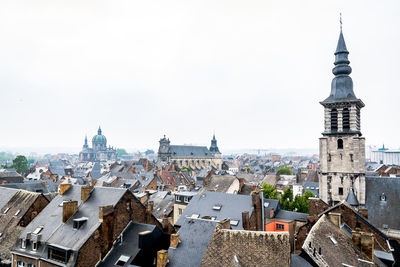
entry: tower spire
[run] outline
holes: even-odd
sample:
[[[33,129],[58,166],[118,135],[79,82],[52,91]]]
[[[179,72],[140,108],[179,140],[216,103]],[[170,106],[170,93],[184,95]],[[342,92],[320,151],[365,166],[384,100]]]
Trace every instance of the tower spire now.
[[[102,135],[102,131],[100,126],[99,125],[98,131],[98,135]]]

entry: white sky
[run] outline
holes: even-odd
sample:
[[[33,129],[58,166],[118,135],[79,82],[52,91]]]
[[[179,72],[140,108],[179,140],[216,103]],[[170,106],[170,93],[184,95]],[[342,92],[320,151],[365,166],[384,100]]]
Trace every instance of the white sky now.
[[[33,1],[3,0],[0,4],[0,109],[2,117],[0,131],[0,147],[63,148],[81,148],[86,133],[90,141],[100,124],[110,145],[129,149],[157,148],[159,139],[165,133],[174,144],[192,143],[209,145],[214,129],[221,150],[245,148],[317,148],[323,127],[323,107],[318,103],[329,96],[335,50],[339,31],[339,12],[343,13],[343,29],[351,63],[355,94],[367,105],[362,111],[362,131],[369,144],[399,148],[399,119],[400,5],[400,1],[320,1],[294,1],[174,0],[145,1],[87,0],[37,0]]]

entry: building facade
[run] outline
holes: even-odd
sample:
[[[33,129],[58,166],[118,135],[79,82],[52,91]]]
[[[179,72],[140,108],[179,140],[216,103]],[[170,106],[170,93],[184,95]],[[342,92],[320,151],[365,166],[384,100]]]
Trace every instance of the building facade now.
[[[221,154],[217,145],[217,141],[214,135],[211,141],[210,149],[204,146],[175,145],[170,145],[170,140],[164,136],[159,142],[158,158],[157,162],[159,166],[167,164],[173,164],[180,168],[185,167],[190,168],[194,170],[199,170],[211,167],[220,170],[222,167],[222,161]]]
[[[371,153],[371,160],[372,162],[376,162],[380,164],[391,165],[396,165],[400,166],[400,150],[390,150],[387,148],[383,147],[376,150],[372,150]]]
[[[360,111],[364,106],[363,102],[355,96],[353,89],[353,82],[349,75],[353,69],[349,66],[348,53],[341,29],[335,57],[333,72],[335,76],[332,81],[330,96],[320,103],[324,108],[325,118],[325,128],[319,143],[320,150],[319,154],[320,158],[319,187],[320,198],[330,205],[335,204],[347,198],[352,187],[356,197],[360,205],[365,205],[365,139],[361,134]]]
[[[112,146],[107,147],[107,141],[106,136],[102,135],[102,131],[100,127],[99,126],[98,133],[98,134],[93,137],[92,140],[92,147],[91,149],[88,145],[87,137],[85,137],[85,141],[82,150],[79,155],[80,161],[88,161],[92,162],[103,161],[109,161],[107,160],[115,161],[117,158],[117,153],[115,148],[111,147]]]

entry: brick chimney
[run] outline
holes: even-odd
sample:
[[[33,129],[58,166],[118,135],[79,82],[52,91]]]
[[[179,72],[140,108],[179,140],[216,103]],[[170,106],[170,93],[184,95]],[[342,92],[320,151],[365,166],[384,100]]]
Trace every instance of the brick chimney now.
[[[171,234],[170,237],[170,247],[175,248],[177,248],[180,242],[180,238],[179,234]]]
[[[248,211],[244,211],[243,213],[242,211],[242,225],[244,230],[250,230],[249,227],[249,213]]]
[[[275,217],[274,216],[275,211],[272,207],[269,211],[269,217],[270,219]]]
[[[64,195],[64,194],[71,186],[71,184],[70,183],[66,183],[64,184],[60,184],[59,187],[59,191],[60,195]]]
[[[258,190],[251,192],[252,201],[252,205],[253,205],[256,218],[256,229],[257,231],[261,231],[263,230],[262,221],[262,208],[261,204],[260,191]]]
[[[154,203],[153,201],[149,201],[146,208],[146,222],[149,223],[151,222],[152,214]]]
[[[341,226],[341,215],[342,214],[338,213],[329,212],[328,215],[328,219],[336,226],[340,228]]]
[[[359,248],[364,256],[366,256],[370,261],[374,261],[374,236],[372,233],[368,233],[359,231],[352,231],[352,238],[353,244]]]
[[[167,265],[168,259],[168,251],[166,250],[159,250],[157,253],[157,265],[155,266],[160,267],[165,267]]]
[[[224,219],[220,221],[217,226],[219,230],[220,229],[231,229],[230,223],[230,219]]]
[[[99,218],[100,222],[103,222],[106,216],[111,215],[109,214],[113,213],[114,209],[112,205],[108,205],[106,206],[99,206]]]
[[[92,189],[92,187],[88,186],[82,186],[81,189],[81,201],[85,201],[89,196]]]
[[[244,184],[244,178],[240,178],[238,179],[239,181],[239,190],[241,190]]]
[[[62,222],[65,223],[75,212],[78,208],[78,201],[64,201],[63,203],[63,207],[62,212],[63,210],[62,217]]]

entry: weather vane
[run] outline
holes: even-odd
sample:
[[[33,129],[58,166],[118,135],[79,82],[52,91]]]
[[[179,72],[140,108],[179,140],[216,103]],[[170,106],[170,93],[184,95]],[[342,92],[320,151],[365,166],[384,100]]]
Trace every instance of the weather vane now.
[[[342,31],[342,13],[340,13],[340,28]]]

